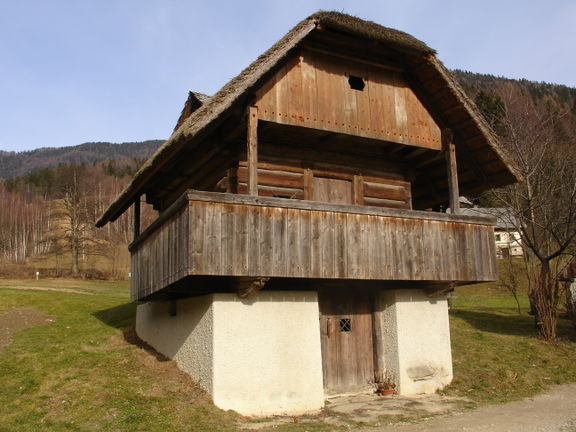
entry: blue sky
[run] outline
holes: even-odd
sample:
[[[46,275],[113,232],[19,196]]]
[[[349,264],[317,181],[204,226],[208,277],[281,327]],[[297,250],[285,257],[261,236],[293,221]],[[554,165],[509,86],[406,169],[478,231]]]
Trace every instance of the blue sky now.
[[[292,0],[288,1],[262,0],[227,1],[209,0],[0,0],[0,150],[22,151],[42,147],[68,146],[90,141],[126,142],[168,138],[190,89],[213,94],[298,22],[319,9],[340,11],[408,32],[437,50],[439,58],[449,67],[497,75],[576,86],[576,0],[498,0],[468,1],[435,0],[354,1]]]

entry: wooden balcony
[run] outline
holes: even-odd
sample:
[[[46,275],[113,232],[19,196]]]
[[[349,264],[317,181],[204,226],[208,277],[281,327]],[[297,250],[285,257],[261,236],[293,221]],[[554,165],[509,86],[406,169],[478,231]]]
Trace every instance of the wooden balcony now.
[[[497,272],[493,231],[494,219],[439,213],[332,204],[309,201],[208,192],[188,191],[130,245],[132,257],[132,295],[134,299],[143,299],[189,276],[215,276],[409,281],[456,282],[490,281],[497,279]]]

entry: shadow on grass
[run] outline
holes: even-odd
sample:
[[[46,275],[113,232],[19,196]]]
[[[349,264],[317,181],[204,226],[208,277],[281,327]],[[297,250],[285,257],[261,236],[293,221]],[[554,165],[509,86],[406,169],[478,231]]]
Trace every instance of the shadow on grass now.
[[[123,336],[125,341],[130,344],[136,346],[141,349],[145,351],[149,354],[155,357],[157,361],[165,362],[166,361],[170,361],[170,359],[157,351],[150,345],[138,337],[134,327],[132,326],[127,328],[123,329]]]
[[[137,303],[132,302],[95,312],[93,315],[105,324],[111,327],[122,330],[124,340],[128,343],[142,349],[154,357],[159,361],[169,361],[170,359],[158,352],[152,347],[137,336],[134,326]]]
[[[92,314],[94,316],[108,326],[119,329],[124,329],[134,324],[137,303],[132,302],[116,306],[111,308],[98,311]]]
[[[450,310],[450,316],[464,320],[477,329],[483,331],[506,335],[512,335],[538,338],[539,335],[535,325],[534,317],[526,314],[518,315],[505,315],[482,311],[458,310]],[[557,330],[557,334],[560,339],[576,342],[576,332],[570,322],[566,319],[559,317]]]
[[[451,310],[450,313],[453,316],[464,320],[477,329],[483,331],[506,335],[529,336],[537,336],[533,317],[528,315],[503,315],[495,313],[464,310]]]

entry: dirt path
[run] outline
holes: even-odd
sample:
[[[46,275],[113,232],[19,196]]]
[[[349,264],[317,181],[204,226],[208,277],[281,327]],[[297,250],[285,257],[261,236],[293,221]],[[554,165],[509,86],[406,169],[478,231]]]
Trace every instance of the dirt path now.
[[[287,423],[309,421],[334,425],[361,432],[576,432],[576,384],[568,384],[551,388],[547,394],[507,404],[487,406],[473,410],[465,410],[469,403],[466,399],[436,395],[426,395],[411,397],[396,396],[383,398],[370,394],[337,397],[329,399],[325,410],[320,415],[313,417],[304,416],[296,419],[280,416],[254,422],[249,421],[239,425],[243,429],[255,431],[262,430],[268,431]],[[406,423],[397,423],[399,415],[406,419]]]
[[[38,287],[38,286],[0,286],[0,289],[9,289],[22,290],[45,291],[71,293],[88,295],[92,295],[92,293],[88,292],[81,291],[73,289],[63,288]]]
[[[370,428],[363,430],[367,432],[386,432],[390,431],[401,432],[463,432],[482,432],[486,431],[499,432],[576,432],[576,384],[569,384],[555,387],[546,394],[523,400],[502,405],[495,405],[483,407],[476,410],[434,419],[418,424],[408,424]]]
[[[16,332],[24,329],[46,324],[54,321],[55,317],[49,315],[44,312],[34,308],[16,308],[0,314],[0,349],[4,346],[8,345],[11,341],[12,335]]]

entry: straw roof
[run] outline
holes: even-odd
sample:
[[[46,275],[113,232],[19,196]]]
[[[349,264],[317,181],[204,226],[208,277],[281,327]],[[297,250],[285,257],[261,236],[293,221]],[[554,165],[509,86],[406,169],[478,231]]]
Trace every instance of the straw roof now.
[[[447,107],[439,106],[438,111],[445,111],[442,127],[454,127],[456,135],[465,128],[473,134],[470,140],[474,146],[477,140],[481,150],[485,148],[494,154],[497,175],[485,174],[482,166],[474,167],[485,184],[477,188],[493,187],[513,182],[519,177],[509,165],[506,157],[487,124],[452,76],[435,56],[435,51],[424,43],[404,32],[384,27],[375,23],[337,12],[320,11],[301,21],[281,39],[212,97],[191,93],[174,133],[138,171],[132,181],[115,201],[109,207],[95,225],[100,226],[116,219],[141,195],[147,192],[147,185],[182,150],[196,146],[232,113],[239,111],[248,104],[250,97],[276,67],[289,57],[291,53],[314,33],[329,30],[331,34],[344,34],[387,47],[402,55],[404,59],[418,65],[418,73],[413,74],[416,80],[422,79],[417,74],[432,75],[425,81],[435,85],[439,83],[444,93],[442,101]],[[468,122],[461,122],[462,110]],[[449,116],[454,115],[454,122]]]
[[[181,112],[180,116],[174,129],[175,132],[181,125],[192,113],[198,109],[203,105],[209,101],[210,97],[211,96],[198,92],[189,91],[189,95]]]

